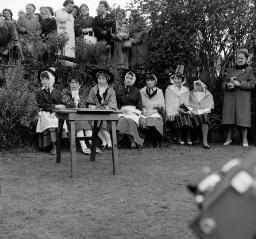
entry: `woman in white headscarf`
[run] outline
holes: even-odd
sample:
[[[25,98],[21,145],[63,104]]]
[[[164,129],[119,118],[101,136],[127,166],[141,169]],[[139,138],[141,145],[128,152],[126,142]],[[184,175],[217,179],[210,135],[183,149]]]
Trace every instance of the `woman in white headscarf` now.
[[[58,120],[55,115],[54,109],[62,109],[66,107],[62,103],[61,98],[61,94],[58,90],[54,88],[54,84],[57,80],[57,76],[53,68],[42,69],[38,74],[38,78],[41,82],[42,88],[36,92],[36,98],[40,112],[39,111],[38,124],[37,122],[36,132],[39,133],[39,148],[44,148],[52,145],[52,150],[51,148],[50,154],[56,154],[56,130],[58,127]]]
[[[194,81],[194,88],[190,93],[189,103],[191,108],[192,108],[193,117],[193,121],[196,127],[202,126],[201,127],[201,128],[203,139],[203,148],[208,149],[210,148],[208,141],[209,120],[209,114],[213,108],[214,107],[214,103],[212,94],[206,89],[206,86],[204,82],[199,79],[199,80]]]
[[[118,132],[122,135],[126,135],[129,139],[131,144],[131,148],[136,148],[140,149],[143,147],[144,139],[139,132],[139,118],[141,114],[143,107],[140,90],[135,87],[134,84],[136,80],[136,75],[133,71],[129,70],[125,71],[124,78],[124,85],[121,89],[117,91],[117,101],[118,107],[122,112],[121,116],[118,122],[117,127]]]

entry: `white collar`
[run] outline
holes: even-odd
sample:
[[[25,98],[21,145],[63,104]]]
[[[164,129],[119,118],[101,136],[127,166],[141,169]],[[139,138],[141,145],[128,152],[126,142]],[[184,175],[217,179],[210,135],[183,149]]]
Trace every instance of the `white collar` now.
[[[182,85],[181,88],[177,87],[174,83],[173,85],[170,85],[169,87],[175,94],[180,95],[188,91],[188,88]]]

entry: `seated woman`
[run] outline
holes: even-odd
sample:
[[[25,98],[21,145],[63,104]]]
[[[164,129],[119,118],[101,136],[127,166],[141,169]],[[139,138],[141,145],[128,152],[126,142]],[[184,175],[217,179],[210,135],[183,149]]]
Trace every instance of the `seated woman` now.
[[[114,89],[109,85],[114,82],[114,77],[112,73],[106,70],[102,69],[98,69],[94,71],[94,78],[97,84],[97,85],[93,87],[90,91],[89,96],[87,101],[89,106],[90,107],[104,109],[110,109],[117,110],[117,108],[116,95]],[[104,121],[98,134],[98,135],[102,142],[100,149],[103,150],[112,148],[112,143],[109,131],[109,126],[108,126],[106,121]]]
[[[214,107],[214,103],[212,94],[206,89],[206,86],[204,82],[199,79],[200,80],[194,81],[194,88],[191,92],[190,95],[189,104],[192,109],[194,125],[197,127],[201,126],[201,128],[203,139],[203,148],[208,149],[210,148],[207,137],[208,137],[209,123],[209,114],[213,108]],[[202,74],[206,74],[202,72],[201,76],[202,78]]]
[[[64,89],[61,93],[62,99],[63,104],[65,104],[67,108],[86,108],[86,98],[87,94],[85,93],[86,89],[82,88],[80,78],[72,77],[68,80],[69,84],[69,87]],[[91,137],[92,133],[91,128],[88,122],[89,121],[76,121],[75,125],[76,127],[76,133],[77,137],[86,137],[84,136]],[[87,146],[84,140],[80,140],[80,145],[83,153],[86,154],[91,154],[91,150]]]
[[[140,118],[140,127],[143,129],[149,130],[151,134],[150,134],[154,140],[156,145],[161,145],[161,141],[163,134],[163,119],[162,115],[165,110],[165,106],[164,97],[162,90],[155,86],[157,82],[157,77],[153,74],[149,73],[145,75],[146,85],[145,87],[140,90],[142,99],[143,107],[142,114]]]
[[[129,70],[130,71],[125,71],[124,78],[124,85],[121,89],[117,91],[117,98],[118,108],[123,112],[118,122],[117,127],[118,132],[122,136],[126,135],[128,137],[131,144],[131,148],[136,148],[140,149],[143,147],[144,139],[140,136],[139,131],[139,119],[141,112],[143,108],[140,90],[133,86],[136,80],[136,75],[133,71]]]
[[[186,130],[187,142],[188,145],[192,145],[190,134],[190,128],[192,128],[192,120],[190,115],[189,100],[189,95],[190,93],[188,88],[184,86],[185,82],[186,82],[185,78],[183,74],[183,66],[178,66],[176,73],[170,75],[172,85],[168,86],[165,92],[165,102],[166,108],[167,120],[171,122],[173,126],[177,131],[177,143],[183,146],[184,142],[182,139],[182,129]]]
[[[54,84],[57,80],[57,76],[53,68],[45,69],[38,72],[38,77],[41,82],[42,88],[36,92],[36,99],[40,110],[39,115],[36,131],[39,135],[39,148],[44,148],[52,145],[52,150],[51,148],[50,154],[56,154],[56,130],[58,126],[58,120],[55,115],[53,111],[55,109],[63,109],[66,107],[61,104],[61,93],[53,87]]]

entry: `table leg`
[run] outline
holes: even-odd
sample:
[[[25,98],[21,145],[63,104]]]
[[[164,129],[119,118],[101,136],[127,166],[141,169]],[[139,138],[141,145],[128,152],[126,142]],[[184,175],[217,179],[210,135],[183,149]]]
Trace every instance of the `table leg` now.
[[[62,135],[64,120],[60,119],[58,121],[57,136],[56,142],[57,150],[56,159],[56,163],[60,163],[61,161],[61,143]]]
[[[71,160],[71,177],[78,177],[78,169],[77,165],[76,148],[76,142],[75,121],[71,120],[70,123],[70,144]]]
[[[117,144],[116,127],[117,122],[115,121],[111,121],[111,128],[112,144],[112,155],[113,171],[113,175],[117,174],[116,173],[116,169],[118,162],[118,157]]]
[[[97,127],[98,121],[94,121],[93,124],[92,131],[92,135],[91,150],[91,154],[90,161],[95,161],[96,151],[96,141],[98,133]]]

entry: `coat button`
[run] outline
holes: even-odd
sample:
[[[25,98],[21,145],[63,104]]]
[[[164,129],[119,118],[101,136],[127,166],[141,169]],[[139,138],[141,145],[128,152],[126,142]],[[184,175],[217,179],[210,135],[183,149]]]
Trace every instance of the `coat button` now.
[[[204,234],[209,235],[211,234],[216,230],[217,226],[217,225],[214,219],[207,217],[200,219],[199,224],[199,226],[201,230]]]

